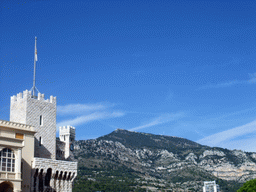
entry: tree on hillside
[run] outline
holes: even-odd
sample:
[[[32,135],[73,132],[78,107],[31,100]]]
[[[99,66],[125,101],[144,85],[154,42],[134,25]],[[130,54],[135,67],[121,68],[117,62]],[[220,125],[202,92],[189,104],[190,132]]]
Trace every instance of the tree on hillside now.
[[[243,185],[237,192],[255,192],[256,190],[256,179],[255,179],[248,181],[245,183]]]

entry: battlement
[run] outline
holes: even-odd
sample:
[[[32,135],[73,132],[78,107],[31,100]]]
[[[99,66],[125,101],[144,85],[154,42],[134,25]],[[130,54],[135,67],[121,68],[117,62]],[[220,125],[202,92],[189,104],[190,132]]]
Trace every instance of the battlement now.
[[[30,99],[28,98],[44,101],[49,103],[53,103],[56,104],[56,97],[50,96],[50,99],[44,99],[44,94],[38,93],[38,95],[37,96],[33,96],[31,93],[31,91],[25,90],[25,91],[18,93],[18,94],[11,97],[11,101],[12,103],[15,102],[21,102],[19,101]]]
[[[70,134],[70,137],[75,138],[75,127],[73,127],[69,125],[67,126],[59,127],[59,134],[61,135],[65,135]]]
[[[50,96],[50,99],[45,99],[44,94],[39,93],[35,97],[31,91],[26,90],[11,97],[10,116],[10,121],[17,122],[24,124],[32,125],[35,129],[36,133],[35,134],[35,148],[34,153],[36,157],[47,158],[55,159],[56,149],[56,139],[55,141],[56,135],[56,97]]]

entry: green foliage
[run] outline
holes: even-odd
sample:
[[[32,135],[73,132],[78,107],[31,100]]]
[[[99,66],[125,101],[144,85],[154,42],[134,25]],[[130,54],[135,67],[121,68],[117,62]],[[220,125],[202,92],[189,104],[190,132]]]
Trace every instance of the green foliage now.
[[[134,188],[134,184],[130,182],[126,181],[121,181],[114,179],[110,178],[106,178],[98,181],[99,180],[94,181],[82,178],[83,177],[78,177],[76,180],[73,190],[73,192],[86,192],[103,191],[107,192],[118,191],[126,192],[133,191],[145,191]]]
[[[137,185],[134,179],[137,178],[133,173],[132,170],[127,168],[123,166],[116,167],[112,166],[108,166],[105,168],[89,168],[85,167],[81,166],[83,167],[79,167],[78,176],[76,180],[75,179],[75,184],[73,190],[75,192],[85,192],[102,191],[107,192],[118,191],[127,192],[131,191],[138,192],[143,192],[146,190],[137,188],[136,185]]]
[[[217,179],[216,182],[221,188],[221,191],[224,192],[234,192],[238,190],[242,185],[243,184],[233,181],[228,181],[220,179]]]
[[[255,192],[256,190],[256,179],[255,179],[248,181],[245,183],[243,185],[237,192]]]

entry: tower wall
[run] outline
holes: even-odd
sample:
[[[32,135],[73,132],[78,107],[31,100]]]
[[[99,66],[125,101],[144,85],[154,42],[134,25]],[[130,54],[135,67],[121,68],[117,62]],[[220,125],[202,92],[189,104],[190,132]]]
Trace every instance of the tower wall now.
[[[33,126],[37,132],[35,135],[35,151],[34,153],[35,157],[47,158],[56,159],[56,97],[50,96],[50,99],[44,100],[44,94],[38,93],[38,96],[33,98],[30,91],[25,90],[22,95],[22,93],[17,94],[17,96],[11,97],[11,101],[10,120],[11,121],[22,123]]]
[[[59,135],[60,141],[65,142],[65,159],[67,159],[70,155],[70,144],[72,144],[72,143],[75,139],[75,127],[69,126],[65,127],[64,125],[63,127],[59,127]]]
[[[11,97],[10,115],[10,121],[11,121],[24,124],[26,123],[26,117],[27,99],[24,97],[27,97],[27,94],[23,94],[24,96],[23,98],[22,93],[18,93],[17,95]]]

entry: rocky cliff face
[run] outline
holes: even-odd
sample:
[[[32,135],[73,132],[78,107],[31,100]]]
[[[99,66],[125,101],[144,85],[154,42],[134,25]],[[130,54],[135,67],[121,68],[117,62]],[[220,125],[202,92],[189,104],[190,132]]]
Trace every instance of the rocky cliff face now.
[[[164,136],[134,132],[118,129],[110,134],[94,140],[80,141],[76,142],[74,151],[75,157],[79,159],[80,165],[88,167],[103,167],[107,165],[121,165],[133,170],[137,175],[143,178],[149,178],[162,179],[169,184],[181,181],[186,182],[192,181],[201,183],[206,180],[215,180],[218,178],[225,180],[242,182],[256,177],[256,153],[251,153],[235,150],[230,150],[219,148],[213,148],[199,144],[183,138]]]

